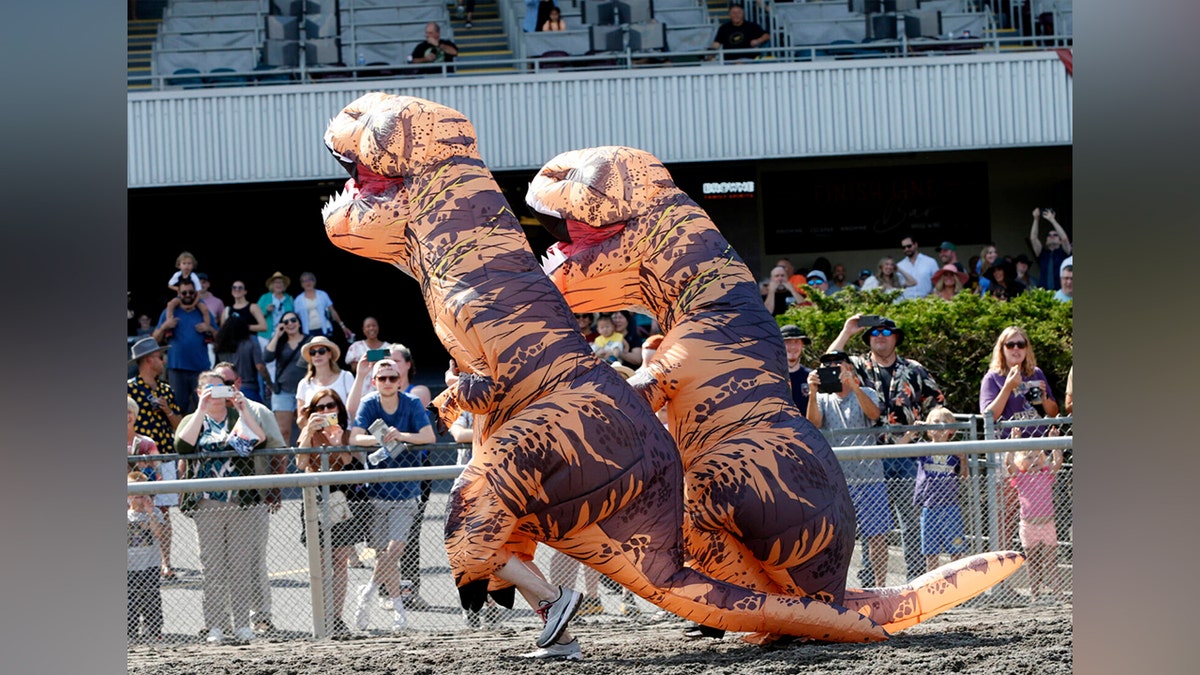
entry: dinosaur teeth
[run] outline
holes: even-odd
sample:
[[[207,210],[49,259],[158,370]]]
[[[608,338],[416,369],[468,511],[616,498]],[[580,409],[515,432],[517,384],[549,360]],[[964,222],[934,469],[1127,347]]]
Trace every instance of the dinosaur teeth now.
[[[567,261],[567,257],[556,244],[547,249],[547,254],[542,257],[542,266],[543,272],[550,277],[555,270]]]

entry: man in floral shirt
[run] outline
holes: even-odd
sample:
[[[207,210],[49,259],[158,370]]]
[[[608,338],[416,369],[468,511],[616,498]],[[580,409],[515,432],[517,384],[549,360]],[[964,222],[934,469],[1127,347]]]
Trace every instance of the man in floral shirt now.
[[[879,392],[881,399],[881,422],[891,425],[912,425],[924,418],[931,409],[944,403],[944,396],[936,381],[919,362],[899,356],[894,350],[903,343],[904,333],[892,320],[884,318],[877,326],[859,326],[860,313],[847,319],[839,334],[827,351],[841,351],[853,335],[865,331],[863,338],[871,351],[862,356],[852,356],[851,360],[863,384]],[[883,459],[889,499],[901,525],[906,574],[909,580],[925,572],[924,558],[921,554],[919,512],[912,503],[916,477],[916,463],[913,457]],[[866,588],[876,585],[865,557],[859,579]],[[884,443],[895,443],[898,434],[885,434],[880,440]]]

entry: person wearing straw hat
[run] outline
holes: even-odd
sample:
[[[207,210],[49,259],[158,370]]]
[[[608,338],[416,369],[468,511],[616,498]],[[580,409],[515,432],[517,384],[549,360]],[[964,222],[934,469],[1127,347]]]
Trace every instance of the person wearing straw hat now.
[[[347,371],[341,370],[338,364],[341,353],[340,347],[327,337],[319,335],[313,338],[301,348],[301,356],[308,365],[307,374],[297,385],[296,395],[298,411],[306,406],[314,393],[321,389],[333,389],[344,401],[348,400],[355,378]],[[356,411],[355,407],[349,407],[348,412],[352,418]],[[302,419],[300,423],[302,427],[306,422]]]
[[[276,326],[284,314],[294,310],[294,302],[291,296],[287,294],[287,290],[290,285],[290,278],[279,271],[277,271],[265,281],[267,292],[260,296],[256,303],[259,307],[266,322],[266,329],[257,334],[260,346],[265,352],[268,342],[275,333]],[[264,398],[268,398],[271,387],[271,383],[276,377],[276,365],[272,362],[266,364],[269,380],[263,382]]]

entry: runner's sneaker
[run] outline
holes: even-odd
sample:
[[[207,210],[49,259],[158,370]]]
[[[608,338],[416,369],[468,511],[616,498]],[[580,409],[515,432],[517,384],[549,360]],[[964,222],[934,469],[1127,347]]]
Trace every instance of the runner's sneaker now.
[[[571,589],[559,586],[559,597],[552,602],[540,601],[537,611],[538,615],[542,617],[546,624],[535,644],[542,648],[552,647],[566,629],[567,625],[577,612],[582,595],[578,592]]]
[[[357,592],[355,605],[354,620],[355,628],[361,631],[366,629],[369,623],[370,615],[368,604],[374,589],[371,584],[367,584],[360,587]]]
[[[238,641],[249,642],[256,637],[255,631],[246,625],[235,630],[234,636]]]
[[[522,658],[544,659],[559,658],[578,661],[582,661],[582,653],[577,639],[573,639],[571,642],[564,644],[553,644],[548,647],[535,650],[521,655]]]
[[[207,632],[206,642],[210,644],[221,644],[224,640],[224,635],[220,627],[214,627]]]

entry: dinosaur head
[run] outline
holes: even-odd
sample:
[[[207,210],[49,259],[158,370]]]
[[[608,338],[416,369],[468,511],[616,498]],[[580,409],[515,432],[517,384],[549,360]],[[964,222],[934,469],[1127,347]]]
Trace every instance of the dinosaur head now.
[[[410,197],[413,182],[450,157],[478,157],[474,129],[462,114],[446,106],[416,98],[373,92],[356,99],[331,120],[324,137],[325,145],[350,176],[343,191],[332,197],[322,212],[327,234],[335,245],[355,254],[396,265],[410,274],[408,238],[410,225],[414,219]]]
[[[572,306],[581,311],[603,311],[628,306],[640,306],[644,303],[637,296],[644,236],[637,229],[647,223],[639,217],[649,213],[665,191],[676,189],[674,183],[660,161],[648,152],[628,147],[605,146],[565,152],[550,160],[531,181],[525,200],[542,222],[560,241],[550,248],[546,260],[546,270]],[[577,276],[587,278],[585,283],[573,283]]]

